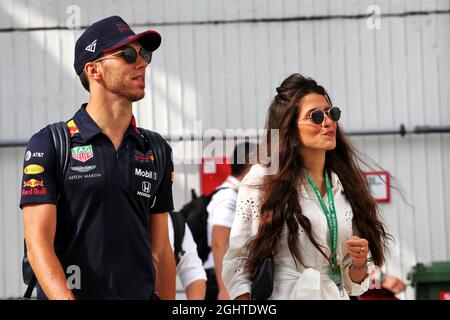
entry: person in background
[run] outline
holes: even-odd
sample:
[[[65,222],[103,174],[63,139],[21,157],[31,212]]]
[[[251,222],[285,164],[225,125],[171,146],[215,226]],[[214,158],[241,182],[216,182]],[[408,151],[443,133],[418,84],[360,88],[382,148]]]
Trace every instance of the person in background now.
[[[179,260],[176,267],[176,273],[180,279],[182,286],[186,293],[187,300],[204,300],[206,291],[206,281],[207,277],[202,265],[202,262],[197,253],[197,247],[190,230],[187,224],[184,221],[184,234],[181,245],[182,250],[179,254]],[[168,222],[169,237],[172,248],[174,251],[175,233],[178,230],[175,230],[173,221],[171,215],[169,215],[169,224]]]
[[[370,281],[371,285],[368,291],[363,294],[359,296],[355,297],[355,300],[398,300],[396,295],[405,291],[406,289],[406,284],[399,278],[395,276],[386,273],[379,267],[375,266],[370,274]]]
[[[222,280],[222,261],[228,246],[230,230],[232,225],[236,209],[236,202],[238,189],[241,181],[248,171],[250,167],[250,155],[254,150],[254,144],[247,142],[241,143],[236,146],[232,155],[231,173],[222,184],[215,189],[221,189],[214,194],[207,208],[208,214],[208,222],[207,226],[208,232],[208,242],[211,248],[211,252],[204,264],[208,279],[207,286],[206,300],[228,300],[229,296]]]

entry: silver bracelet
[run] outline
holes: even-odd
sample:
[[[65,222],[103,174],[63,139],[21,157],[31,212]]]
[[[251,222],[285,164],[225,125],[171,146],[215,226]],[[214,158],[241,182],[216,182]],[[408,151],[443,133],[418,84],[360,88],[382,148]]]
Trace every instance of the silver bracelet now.
[[[358,266],[352,262],[350,266],[350,268],[352,268],[356,270],[360,271],[364,270],[368,268],[368,263],[366,260],[365,264],[361,265],[363,266]]]

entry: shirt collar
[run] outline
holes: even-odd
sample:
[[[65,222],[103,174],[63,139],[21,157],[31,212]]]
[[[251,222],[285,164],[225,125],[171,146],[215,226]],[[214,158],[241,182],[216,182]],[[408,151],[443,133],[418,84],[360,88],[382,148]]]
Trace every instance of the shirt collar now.
[[[241,181],[235,177],[230,175],[230,176],[227,177],[226,181],[233,185],[234,185],[238,188],[240,185]]]
[[[314,191],[312,187],[306,179],[305,179],[304,183],[301,186],[301,196],[305,198],[312,199],[316,199],[316,196]],[[340,192],[343,192],[344,190],[342,185],[337,174],[332,171],[331,172],[331,180],[333,196]]]
[[[82,143],[87,143],[94,137],[102,132],[101,130],[95,122],[86,111],[86,103],[81,106],[81,107],[74,116],[73,121],[72,125],[76,127],[74,128],[69,126],[69,131],[73,132],[70,136],[78,135]],[[144,138],[136,126],[136,121],[133,115],[130,124],[126,132],[125,131],[124,139],[128,136],[133,137],[139,144],[144,150],[145,146],[145,142]],[[70,124],[72,121],[69,121]]]
[[[80,108],[75,115],[73,119],[74,123],[72,124],[75,125],[77,129],[74,134],[70,134],[72,136],[77,134],[82,143],[87,143],[96,135],[102,133],[99,127],[89,115],[86,111],[87,104],[85,102]],[[71,130],[70,126],[69,128],[70,132]]]
[[[143,151],[145,147],[145,139],[143,135],[141,133],[139,129],[136,125],[136,121],[134,116],[133,114],[129,126],[125,134],[124,138],[128,136],[130,136],[136,140],[139,144],[141,147]]]

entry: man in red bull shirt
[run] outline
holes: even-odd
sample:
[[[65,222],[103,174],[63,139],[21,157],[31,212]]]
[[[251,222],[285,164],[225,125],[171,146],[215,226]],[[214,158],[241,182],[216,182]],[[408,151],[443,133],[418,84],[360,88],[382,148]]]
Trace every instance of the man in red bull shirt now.
[[[170,146],[164,141],[167,157],[163,173],[159,171],[155,161],[155,155],[136,125],[132,113],[132,102],[144,98],[145,72],[150,63],[152,54],[160,45],[161,37],[156,31],[150,30],[136,35],[119,16],[113,16],[94,23],[76,41],[74,67],[83,85],[90,93],[89,101],[66,123],[71,137],[71,149],[70,160],[62,188],[58,187],[56,151],[48,128],[43,129],[30,138],[25,155],[23,180],[20,205],[24,214],[24,228],[29,260],[38,282],[37,299],[175,299],[175,261],[168,237],[168,211],[173,210],[172,189],[172,178],[173,166]],[[68,279],[73,276],[77,279],[69,283]],[[161,184],[156,184],[161,174]]]

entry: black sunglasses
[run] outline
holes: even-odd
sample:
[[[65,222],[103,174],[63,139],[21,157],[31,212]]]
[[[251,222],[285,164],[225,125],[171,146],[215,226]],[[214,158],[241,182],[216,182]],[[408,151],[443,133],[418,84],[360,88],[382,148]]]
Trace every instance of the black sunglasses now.
[[[135,48],[130,46],[126,46],[123,50],[118,51],[100,58],[94,61],[95,62],[100,61],[106,59],[111,56],[114,56],[122,53],[124,58],[127,63],[132,64],[136,62],[138,53]],[[141,47],[139,51],[139,54],[149,65],[152,59],[152,51],[146,49],[142,47]]]
[[[304,119],[310,119],[316,124],[322,124],[324,120],[325,114],[332,120],[336,122],[340,119],[341,115],[341,110],[337,107],[331,107],[325,110],[318,109],[311,112],[309,116]]]

